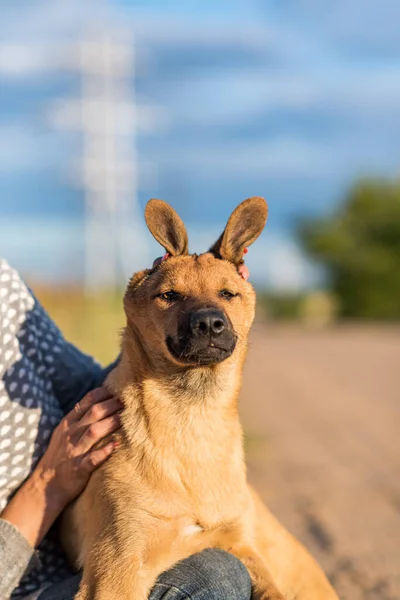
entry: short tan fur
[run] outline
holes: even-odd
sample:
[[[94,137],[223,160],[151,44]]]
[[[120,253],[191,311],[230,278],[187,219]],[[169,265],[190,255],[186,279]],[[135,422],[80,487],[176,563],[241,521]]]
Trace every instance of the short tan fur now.
[[[169,205],[159,200],[150,200],[146,210],[146,221],[153,235],[164,247],[171,257],[153,268],[134,274],[123,298],[127,321],[122,338],[120,362],[107,379],[106,386],[123,401],[122,427],[118,435],[120,446],[108,462],[94,473],[85,491],[65,514],[63,525],[65,547],[75,565],[83,570],[83,579],[76,600],[146,600],[159,574],[180,560],[207,547],[221,548],[237,556],[248,568],[253,584],[253,597],[257,600],[333,600],[337,597],[322,571],[300,543],[294,539],[272,515],[247,483],[242,432],[237,406],[249,333],[255,310],[255,294],[252,287],[238,272],[245,248],[256,240],[264,228],[267,216],[267,206],[263,198],[249,198],[234,211],[222,235],[210,251],[199,256],[189,254],[187,233],[183,222]]]

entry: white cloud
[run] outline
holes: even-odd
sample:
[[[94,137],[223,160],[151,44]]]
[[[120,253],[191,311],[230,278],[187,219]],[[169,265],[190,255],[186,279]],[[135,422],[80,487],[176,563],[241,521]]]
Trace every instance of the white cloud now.
[[[282,136],[271,140],[254,141],[250,140],[232,142],[227,146],[223,144],[218,145],[170,148],[167,158],[161,150],[159,157],[155,155],[159,162],[183,169],[195,165],[198,173],[204,173],[207,179],[227,179],[234,180],[240,178],[262,177],[271,178],[331,178],[333,174],[337,175],[339,170],[347,171],[349,166],[344,155],[337,156],[337,146],[330,147],[322,141],[312,141],[305,138],[287,137]]]
[[[331,21],[344,20],[365,31],[357,19],[362,8],[358,3],[352,10],[341,0],[339,8],[331,7],[328,19],[324,12],[324,26],[315,31],[315,36],[305,36],[288,25],[258,22],[255,18],[246,22],[192,15],[177,16],[123,7],[113,4],[108,23],[114,24],[136,33],[138,44],[182,47],[211,46],[216,48],[227,44],[253,49],[267,60],[271,53],[285,59],[280,70],[269,70],[264,67],[249,69],[194,71],[186,74],[183,80],[165,82],[165,98],[176,118],[198,123],[200,127],[205,123],[225,124],[249,114],[262,114],[271,109],[333,109],[361,114],[396,108],[400,98],[400,71],[397,65],[387,66],[366,62],[362,65],[340,59],[340,39],[337,53],[320,46],[323,29],[331,26]],[[94,30],[93,15],[98,15],[95,0],[71,0],[67,3],[61,0],[40,0],[27,5],[22,20],[19,10],[10,8],[3,12],[0,36],[4,43],[0,49],[0,72],[3,77],[24,76],[55,68],[62,60],[63,45],[86,30]],[[303,10],[312,15],[319,14],[318,3],[313,0],[303,0]],[[372,18],[373,12],[367,1],[367,14]],[[394,3],[386,0],[387,7]],[[310,54],[315,57],[310,63]]]
[[[398,151],[394,142],[400,98],[400,72],[397,64],[345,61],[340,53],[340,38],[336,39],[335,49],[323,40],[326,31],[340,30],[338,23],[346,12],[351,27],[363,29],[358,21],[362,5],[357,1],[349,7],[341,0],[339,12],[333,7],[326,13],[315,0],[304,0],[301,4],[308,15],[321,14],[322,26],[307,36],[302,26],[294,27],[293,22],[268,24],[255,18],[242,22],[238,19],[189,15],[177,17],[173,15],[130,9],[113,4],[111,23],[124,22],[124,26],[136,30],[138,41],[158,52],[164,46],[174,46],[184,51],[192,45],[201,53],[201,48],[231,45],[250,48],[266,58],[272,53],[283,59],[281,69],[253,68],[185,71],[185,78],[172,77],[159,85],[160,100],[167,105],[171,133],[159,138],[151,157],[161,164],[193,172],[202,172],[208,179],[253,177],[296,178],[344,178],[373,168],[392,169],[397,162]],[[24,77],[36,73],[58,59],[57,52],[92,23],[98,0],[38,0],[25,4],[23,19],[15,3],[1,12],[0,37],[11,45],[0,48],[0,72],[4,76]],[[53,159],[44,139],[31,130],[15,130],[8,126],[2,133],[1,170],[24,169]],[[271,139],[267,131],[263,139],[251,132],[248,139],[231,139],[231,130],[242,123],[244,132],[248,122],[261,122],[275,109],[310,116],[314,109],[321,120],[317,134],[277,134]],[[183,124],[191,127],[191,137],[178,142],[174,129]],[[212,144],[208,139],[206,126],[219,132]],[[368,28],[374,14],[367,1]],[[333,116],[338,129],[328,131]],[[394,5],[388,0],[384,0],[386,8]],[[17,45],[26,42],[25,50]]]
[[[354,119],[379,118],[388,110],[397,112],[400,101],[400,68],[396,65],[381,66],[361,65],[335,66],[329,68],[311,69],[305,72],[286,71],[270,73],[263,68],[209,71],[186,77],[183,81],[166,84],[163,94],[164,101],[168,104],[171,117],[178,121],[205,126],[221,126],[240,123],[240,119],[250,117],[263,119],[268,112],[290,110],[299,113],[315,110],[325,114],[354,115]]]
[[[35,141],[32,135],[18,127],[12,125],[0,127],[0,172],[8,172],[34,166],[34,157],[39,155],[35,146]]]
[[[19,44],[7,44],[3,43],[0,47],[0,74],[4,77],[24,77],[27,75],[39,73],[47,68],[48,62],[47,57],[52,55],[43,47],[38,47],[30,48],[27,46]]]
[[[266,21],[261,22],[254,18],[245,20],[234,18],[234,11],[227,17],[213,14],[201,15],[187,13],[180,15],[169,14],[160,6],[158,10],[141,10],[134,6],[122,5],[115,1],[100,8],[97,0],[35,0],[35,3],[25,3],[23,19],[19,7],[11,4],[2,13],[2,19],[0,23],[0,38],[3,42],[7,61],[2,61],[0,51],[0,72],[7,76],[29,74],[35,69],[42,70],[41,60],[45,54],[47,60],[51,59],[51,52],[57,51],[57,47],[102,28],[115,29],[119,35],[129,37],[133,34],[138,45],[143,45],[148,48],[155,47],[198,48],[222,48],[233,47],[250,50],[267,60],[271,53],[278,53],[280,57],[289,56],[300,57],[309,47],[308,41],[288,28],[281,26],[277,27]],[[7,49],[7,45],[16,50],[14,55]]]
[[[96,19],[99,14],[99,3],[95,0],[36,0],[32,2],[10,2],[6,7],[2,7],[2,16],[0,24],[0,38],[7,43],[36,43],[40,45],[47,42],[56,42],[76,34],[82,26]]]
[[[294,74],[280,73],[271,74],[260,68],[250,69],[243,68],[232,70],[219,69],[211,72],[195,73],[179,83],[179,94],[177,88],[177,83],[167,85],[163,95],[164,99],[169,105],[169,109],[176,120],[197,124],[201,127],[205,125],[215,125],[219,126],[238,122],[240,118],[262,114],[269,110],[302,109],[316,105],[321,97],[321,84],[306,77]]]
[[[62,45],[70,42],[78,37],[84,37],[105,28],[117,31],[119,36],[123,35],[128,38],[134,33],[138,43],[170,45],[201,45],[218,47],[233,44],[249,48],[264,49],[274,42],[278,32],[259,25],[253,21],[228,25],[224,20],[212,18],[199,19],[194,16],[174,17],[153,12],[133,10],[114,3],[110,5],[108,10],[100,10],[97,0],[67,0],[37,0],[31,4],[26,3],[22,19],[19,7],[10,5],[6,10],[2,10],[2,17],[0,25],[0,38],[2,42],[0,49],[0,74],[17,76],[43,70],[45,62],[52,61],[51,52],[62,50]]]
[[[37,170],[44,166],[58,166],[60,157],[63,153],[63,148],[58,139],[54,135],[36,131],[23,123],[0,124],[0,173],[20,173],[32,170]]]

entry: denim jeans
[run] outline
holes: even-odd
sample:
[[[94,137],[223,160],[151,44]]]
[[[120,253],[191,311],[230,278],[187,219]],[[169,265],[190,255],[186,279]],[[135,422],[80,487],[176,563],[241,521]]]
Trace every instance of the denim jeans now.
[[[149,596],[149,600],[251,600],[251,581],[246,568],[237,558],[225,552],[214,549],[207,549],[182,561],[159,577]],[[81,575],[77,575],[67,580],[51,586],[37,595],[29,596],[29,600],[72,600],[77,592]]]

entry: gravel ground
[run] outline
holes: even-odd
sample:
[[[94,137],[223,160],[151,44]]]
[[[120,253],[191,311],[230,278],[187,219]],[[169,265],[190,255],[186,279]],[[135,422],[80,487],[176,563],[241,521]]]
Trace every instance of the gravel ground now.
[[[317,331],[292,327],[256,325],[252,335],[241,400],[241,413],[247,436],[249,476],[270,508],[293,534],[301,539],[322,565],[343,600],[400,600],[400,327],[349,326]]]

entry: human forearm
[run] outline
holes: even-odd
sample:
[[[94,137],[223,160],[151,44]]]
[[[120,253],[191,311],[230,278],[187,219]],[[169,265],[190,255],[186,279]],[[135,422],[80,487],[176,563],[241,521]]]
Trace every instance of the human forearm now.
[[[113,440],[96,449],[96,444],[114,432],[120,425],[119,411],[123,408],[118,400],[113,398],[103,389],[97,389],[87,394],[59,424],[54,431],[48,447],[32,475],[17,492],[2,513],[1,517],[15,526],[27,540],[33,548],[39,544],[55,520],[68,504],[83,491],[93,470],[104,462],[111,454],[115,446]]]
[[[12,592],[18,585],[23,576],[34,567],[38,565],[38,561],[33,550],[41,541],[63,508],[63,504],[57,493],[52,488],[52,483],[39,466],[32,475],[17,492],[6,507],[0,516],[0,598],[4,599],[9,598]]]
[[[3,511],[1,518],[9,522],[16,527],[34,549],[39,544],[50,528],[65,506],[65,503],[52,487],[52,483],[39,466],[32,475],[18,491]]]
[[[57,517],[68,504],[83,491],[93,470],[105,462],[114,450],[115,442],[106,441],[101,447],[97,447],[98,443],[107,438],[120,427],[119,411],[123,408],[118,400],[111,398],[105,390],[99,389],[93,391],[75,405],[75,409],[63,419],[54,431],[47,449],[32,475],[15,494],[0,516],[0,599],[5,600],[17,586],[22,577],[35,563],[34,549],[41,541]]]

